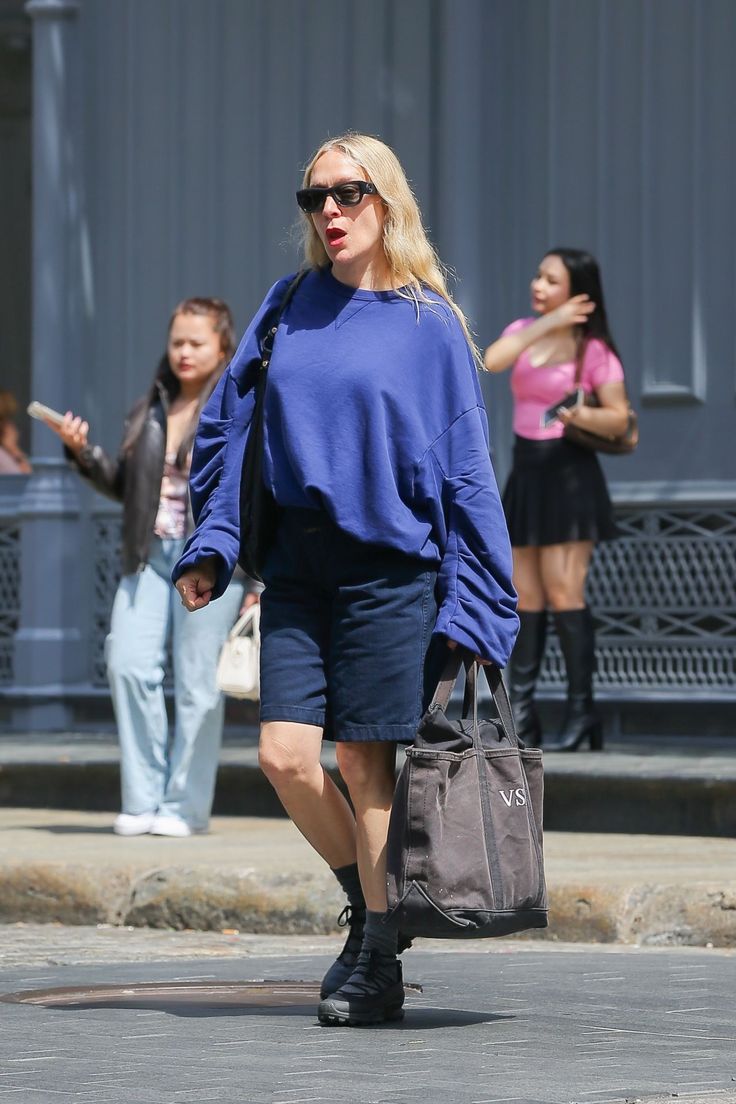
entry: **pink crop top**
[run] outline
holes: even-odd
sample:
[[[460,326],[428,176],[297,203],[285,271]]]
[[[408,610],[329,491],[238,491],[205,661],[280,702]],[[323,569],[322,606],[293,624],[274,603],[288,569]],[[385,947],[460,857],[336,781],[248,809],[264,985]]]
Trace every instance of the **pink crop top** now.
[[[514,399],[513,429],[518,436],[538,440],[559,438],[563,435],[564,425],[557,420],[544,430],[539,424],[543,412],[573,390],[576,366],[574,361],[536,367],[531,364],[528,349],[523,351],[513,366],[511,377],[511,388]],[[620,361],[603,341],[591,338],[586,347],[581,380],[582,389],[589,395],[606,383],[623,381],[624,375]],[[534,316],[517,320],[505,328],[501,336],[515,333],[534,322]]]

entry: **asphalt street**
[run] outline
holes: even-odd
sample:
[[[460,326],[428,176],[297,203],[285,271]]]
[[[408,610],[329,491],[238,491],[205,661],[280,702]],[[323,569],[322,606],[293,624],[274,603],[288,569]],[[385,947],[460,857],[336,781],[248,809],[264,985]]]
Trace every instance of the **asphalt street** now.
[[[212,1100],[225,1104],[432,1104],[451,1100],[455,1104],[622,1104],[626,1100],[736,1103],[736,952],[726,950],[547,944],[501,941],[456,945],[424,942],[405,955],[405,977],[412,987],[402,1023],[374,1029],[320,1028],[315,1017],[317,983],[340,942],[333,937],[269,937],[224,933],[145,931],[113,928],[10,925],[0,928],[0,1104],[34,1104],[81,1100],[97,1104],[203,1104]]]

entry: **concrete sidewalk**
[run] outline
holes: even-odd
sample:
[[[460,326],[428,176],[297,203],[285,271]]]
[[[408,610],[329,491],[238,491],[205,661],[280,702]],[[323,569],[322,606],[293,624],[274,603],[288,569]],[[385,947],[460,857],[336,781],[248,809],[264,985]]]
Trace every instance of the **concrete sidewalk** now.
[[[275,818],[214,818],[211,834],[184,839],[151,837],[119,838],[111,834],[112,813],[7,808],[0,810],[0,922],[58,922],[70,924],[105,924],[278,934],[315,934],[332,932],[343,902],[330,873],[288,820]],[[551,908],[550,929],[533,937],[565,941],[620,942],[647,945],[736,946],[736,839],[550,832],[545,838],[546,862]]]

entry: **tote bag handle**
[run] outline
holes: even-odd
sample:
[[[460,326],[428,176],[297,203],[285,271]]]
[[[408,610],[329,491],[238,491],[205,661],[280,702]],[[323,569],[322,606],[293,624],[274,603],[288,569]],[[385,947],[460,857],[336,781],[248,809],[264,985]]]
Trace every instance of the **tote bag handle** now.
[[[466,688],[463,706],[463,718],[468,717],[472,705],[474,725],[474,739],[477,732],[478,669],[482,669],[498,712],[504,732],[511,745],[518,748],[518,740],[507,690],[503,678],[501,670],[496,664],[480,665],[471,658],[470,654],[458,648],[450,653],[429,707],[429,711],[438,708],[446,711],[454,687],[460,672],[461,666],[465,666],[466,674]]]

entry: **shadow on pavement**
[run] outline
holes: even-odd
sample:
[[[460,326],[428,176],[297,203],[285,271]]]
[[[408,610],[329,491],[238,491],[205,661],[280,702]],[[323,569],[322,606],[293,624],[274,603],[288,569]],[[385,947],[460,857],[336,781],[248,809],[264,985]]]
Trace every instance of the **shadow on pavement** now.
[[[154,1011],[185,1018],[250,1016],[303,1017],[314,1019],[319,998],[319,985],[315,982],[280,982],[260,981],[219,983],[197,982],[150,983],[115,986],[94,986],[25,991],[2,995],[1,1002],[37,1006],[56,1011],[92,1011],[100,1009]],[[454,1008],[435,1008],[413,1005],[413,992],[409,989],[405,1020],[381,1026],[394,1030],[460,1027],[513,1019],[513,1015]]]

